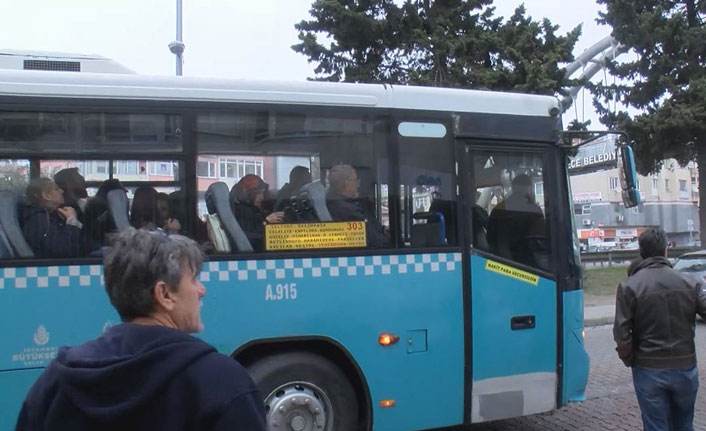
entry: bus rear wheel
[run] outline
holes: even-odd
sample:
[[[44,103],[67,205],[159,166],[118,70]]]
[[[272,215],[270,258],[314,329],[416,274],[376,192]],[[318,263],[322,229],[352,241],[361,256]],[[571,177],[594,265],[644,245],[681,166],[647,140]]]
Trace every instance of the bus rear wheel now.
[[[267,425],[267,430],[290,431],[353,431],[357,430],[358,406],[354,390],[344,373],[333,363],[319,355],[307,352],[288,352],[267,357],[256,361],[248,367],[254,380],[264,397]]]

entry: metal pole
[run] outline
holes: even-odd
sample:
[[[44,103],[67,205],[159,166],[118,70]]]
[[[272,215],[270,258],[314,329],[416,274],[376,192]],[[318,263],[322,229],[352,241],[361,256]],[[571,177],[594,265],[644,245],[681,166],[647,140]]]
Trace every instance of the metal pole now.
[[[170,42],[169,47],[170,51],[176,56],[176,76],[182,76],[183,54],[185,47],[184,43],[182,41],[182,0],[177,0],[177,5],[176,18],[177,22],[176,29],[176,41]]]

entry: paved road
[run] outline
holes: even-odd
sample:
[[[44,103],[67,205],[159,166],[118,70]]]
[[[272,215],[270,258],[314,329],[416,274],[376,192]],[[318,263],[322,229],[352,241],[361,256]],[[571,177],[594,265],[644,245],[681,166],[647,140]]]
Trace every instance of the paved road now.
[[[615,352],[612,336],[612,326],[606,325],[586,329],[586,346],[591,359],[591,366],[586,401],[582,403],[572,404],[554,412],[521,418],[475,425],[469,428],[473,431],[542,431],[559,430],[564,431],[575,430],[588,431],[619,430],[630,431],[643,429],[633,388],[630,370],[619,361]],[[694,428],[697,431],[706,431],[706,324],[697,325],[696,345],[699,362],[700,388],[696,404]]]

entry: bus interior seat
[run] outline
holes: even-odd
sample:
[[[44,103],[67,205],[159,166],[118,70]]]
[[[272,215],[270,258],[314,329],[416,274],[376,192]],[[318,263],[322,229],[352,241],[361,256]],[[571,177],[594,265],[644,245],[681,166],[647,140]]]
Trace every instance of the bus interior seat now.
[[[445,216],[440,212],[418,212],[413,214],[413,219],[418,220],[425,220],[425,223],[419,223],[411,225],[411,243],[412,247],[426,247],[443,246],[446,242]]]
[[[124,189],[115,189],[108,192],[107,197],[109,211],[117,230],[118,231],[122,231],[132,226],[129,221],[128,208],[129,208],[127,194]]]
[[[455,200],[447,200],[439,198],[435,198],[432,202],[429,208],[429,212],[442,214],[444,223],[443,225],[445,236],[446,244],[451,245],[457,245],[458,241],[457,214],[457,208]]]
[[[3,230],[0,227],[0,259],[9,259],[15,256],[14,255],[8,239]]]
[[[34,256],[34,253],[28,244],[24,237],[22,230],[19,225],[18,218],[18,204],[16,195],[10,191],[0,191],[0,224],[13,253],[13,257],[30,258]]]
[[[293,204],[294,210],[302,221],[333,221],[326,204],[326,192],[322,182],[318,180],[304,185],[301,189]]]
[[[217,215],[231,242],[231,249],[241,252],[252,252],[253,250],[249,240],[237,221],[232,210],[230,200],[230,194],[227,185],[223,182],[216,182],[209,185],[205,194],[206,203],[209,214],[215,214]]]

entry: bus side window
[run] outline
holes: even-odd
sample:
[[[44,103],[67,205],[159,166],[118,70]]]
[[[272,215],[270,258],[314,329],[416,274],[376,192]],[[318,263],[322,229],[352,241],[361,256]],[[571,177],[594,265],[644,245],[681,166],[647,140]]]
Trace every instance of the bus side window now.
[[[454,246],[458,244],[457,225],[457,206],[454,179],[454,164],[452,146],[448,140],[430,136],[424,137],[400,137],[399,153],[400,167],[400,183],[401,233],[403,244],[410,247],[427,247]],[[408,125],[417,123],[400,123]]]
[[[314,249],[359,248],[381,248],[389,246],[388,223],[386,151],[387,123],[376,118],[356,115],[339,116],[294,110],[286,111],[267,110],[235,113],[204,113],[197,116],[197,211],[201,217],[207,212],[203,193],[211,182],[222,182],[232,189],[247,177],[251,177],[259,198],[240,199],[231,192],[234,213],[242,228],[248,233],[255,252],[275,252]],[[343,236],[323,233],[314,225],[318,222],[364,221],[366,228],[365,245],[355,232],[346,232]],[[344,188],[337,188],[329,175],[344,166],[348,167],[339,179],[346,183]],[[348,216],[347,209],[353,208],[362,215]],[[302,225],[298,234],[295,228],[277,225]],[[302,236],[296,241],[284,240],[288,236]],[[249,230],[245,219],[256,221]],[[247,211],[254,217],[243,217]],[[271,241],[266,240],[269,231]]]

